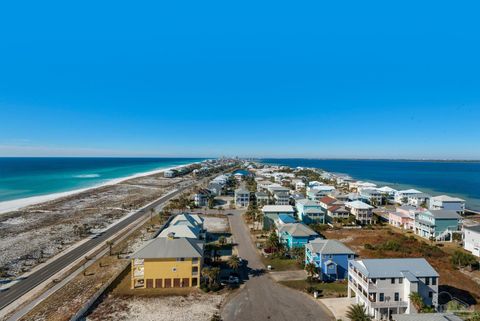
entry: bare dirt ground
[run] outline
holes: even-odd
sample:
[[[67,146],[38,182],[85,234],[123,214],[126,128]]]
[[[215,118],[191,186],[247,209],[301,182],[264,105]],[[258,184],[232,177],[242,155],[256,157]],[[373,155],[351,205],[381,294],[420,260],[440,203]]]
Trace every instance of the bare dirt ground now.
[[[29,270],[34,266],[57,254],[71,245],[87,236],[86,229],[100,230],[108,226],[132,211],[152,201],[171,190],[173,185],[186,178],[164,179],[162,173],[149,176],[136,178],[115,185],[102,187],[41,204],[31,206],[24,209],[7,213],[0,215],[0,269],[4,277],[16,277]]]
[[[156,320],[161,321],[209,321],[214,313],[218,311],[225,294],[206,294],[199,292],[195,292],[185,296],[136,297],[123,297],[111,296],[101,303],[93,313],[85,320],[96,321],[104,320],[109,321],[152,321]]]

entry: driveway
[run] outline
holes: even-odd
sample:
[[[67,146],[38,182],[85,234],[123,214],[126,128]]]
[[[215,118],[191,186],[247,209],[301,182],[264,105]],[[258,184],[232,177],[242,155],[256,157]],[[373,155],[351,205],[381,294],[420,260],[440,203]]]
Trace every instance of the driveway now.
[[[255,320],[294,321],[307,321],[316,320],[327,321],[334,320],[333,315],[319,302],[315,302],[312,298],[305,294],[278,284],[271,279],[267,273],[263,273],[265,268],[251,240],[249,231],[242,219],[241,215],[242,211],[233,211],[229,210],[229,219],[233,236],[237,246],[239,256],[243,259],[247,261],[247,268],[243,270],[243,279],[246,280],[245,285],[230,297],[222,309],[221,313],[224,321],[250,321]]]

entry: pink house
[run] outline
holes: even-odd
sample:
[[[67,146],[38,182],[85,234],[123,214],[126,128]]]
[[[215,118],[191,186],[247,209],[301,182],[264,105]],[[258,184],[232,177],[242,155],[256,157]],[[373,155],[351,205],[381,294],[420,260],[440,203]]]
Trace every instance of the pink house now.
[[[396,227],[401,228],[408,230],[413,230],[415,225],[415,213],[420,210],[412,206],[407,205],[407,206],[396,207],[396,212],[389,212],[389,224],[390,224]]]

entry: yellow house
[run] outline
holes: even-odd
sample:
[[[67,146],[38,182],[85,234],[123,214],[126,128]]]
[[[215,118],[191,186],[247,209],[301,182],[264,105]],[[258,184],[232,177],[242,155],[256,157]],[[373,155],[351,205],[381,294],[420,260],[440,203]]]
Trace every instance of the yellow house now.
[[[200,275],[203,262],[203,241],[191,238],[180,237],[176,238],[171,235],[168,237],[159,237],[152,240],[139,250],[132,256],[131,267],[132,271],[131,286],[132,289],[141,288],[160,288],[183,287],[199,287],[200,283]]]

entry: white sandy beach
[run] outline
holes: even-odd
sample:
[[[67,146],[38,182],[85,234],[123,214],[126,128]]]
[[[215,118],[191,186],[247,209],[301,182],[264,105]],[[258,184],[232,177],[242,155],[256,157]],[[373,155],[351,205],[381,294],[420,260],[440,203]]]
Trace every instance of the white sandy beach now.
[[[59,198],[68,196],[76,194],[100,187],[114,185],[130,179],[151,175],[158,174],[168,170],[175,169],[182,167],[191,165],[196,163],[192,163],[166,168],[135,174],[130,176],[120,178],[112,179],[100,184],[95,185],[91,187],[62,192],[36,196],[1,202],[0,203],[0,214],[18,210],[27,206],[38,204],[45,202],[51,201]]]

